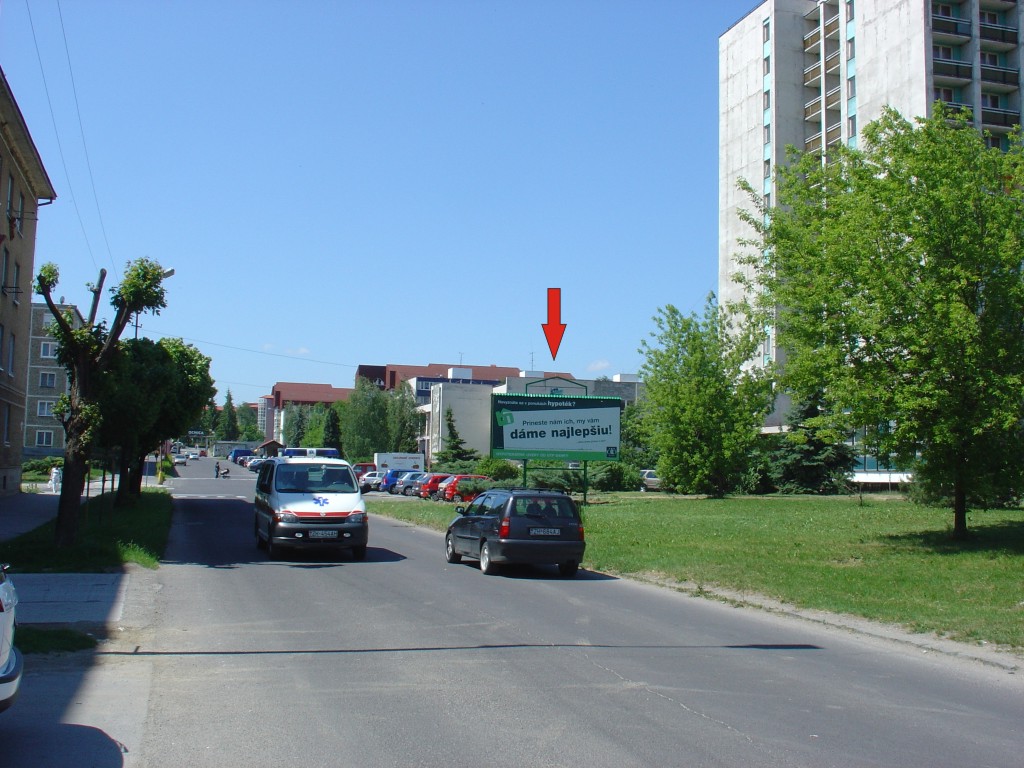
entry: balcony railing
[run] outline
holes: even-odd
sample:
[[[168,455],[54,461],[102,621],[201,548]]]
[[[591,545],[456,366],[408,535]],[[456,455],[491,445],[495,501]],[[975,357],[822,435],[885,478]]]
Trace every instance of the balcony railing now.
[[[810,121],[815,120],[821,116],[821,99],[817,98],[807,103],[806,102],[804,110],[804,121]]]
[[[1019,112],[993,108],[982,108],[982,123],[988,125],[998,126],[1010,128],[1021,123],[1021,116]]]
[[[933,59],[933,74],[936,76],[945,77],[968,81],[972,78],[972,64],[953,60],[943,59]]]
[[[996,67],[981,65],[981,78],[983,82],[995,83],[1003,85],[1016,86],[1019,81],[1019,73],[1017,69],[1013,68]]]
[[[803,42],[804,44],[804,51],[807,52],[812,50],[816,50],[820,42],[821,37],[820,34],[820,28],[816,28],[804,36]]]
[[[948,17],[932,16],[932,29],[934,33],[940,33],[946,35],[951,35],[956,37],[967,38],[971,38],[971,24],[969,20],[959,19]]]
[[[811,152],[820,151],[822,148],[822,142],[823,136],[821,132],[818,133],[806,139],[805,140],[804,152]]]
[[[1012,46],[1017,44],[1018,38],[1018,30],[1012,27],[991,25],[982,23],[979,26],[979,32],[982,40],[1006,44]]]

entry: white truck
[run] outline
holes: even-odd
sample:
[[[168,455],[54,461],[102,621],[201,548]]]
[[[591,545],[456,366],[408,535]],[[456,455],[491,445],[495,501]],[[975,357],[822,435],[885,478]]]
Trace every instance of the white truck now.
[[[421,471],[425,469],[425,455],[422,453],[374,453],[374,462],[378,471],[385,472],[391,469],[400,469],[419,470]]]

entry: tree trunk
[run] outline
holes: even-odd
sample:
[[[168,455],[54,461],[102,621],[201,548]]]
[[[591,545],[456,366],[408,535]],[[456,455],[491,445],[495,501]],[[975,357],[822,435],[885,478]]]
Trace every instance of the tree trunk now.
[[[73,419],[67,426],[62,484],[55,530],[55,545],[59,548],[73,547],[77,539],[81,506],[81,498],[85,485],[87,466],[87,455],[81,435],[75,432],[76,425]]]
[[[955,540],[962,541],[968,539],[967,522],[967,515],[966,492],[962,481],[958,476],[954,481],[954,524],[953,537]]]
[[[142,487],[146,463],[147,454],[135,457],[132,471],[131,484],[131,493],[136,497],[140,496],[142,492]]]
[[[119,472],[119,480],[115,498],[114,507],[126,506],[130,503],[129,494],[131,487],[130,479],[131,475],[131,469],[130,458],[128,452],[122,449],[119,454],[118,462]]]

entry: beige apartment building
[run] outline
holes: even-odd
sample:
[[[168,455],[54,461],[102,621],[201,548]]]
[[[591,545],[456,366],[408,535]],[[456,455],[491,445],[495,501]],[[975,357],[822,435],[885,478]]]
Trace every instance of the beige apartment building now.
[[[54,201],[56,195],[7,80],[0,68],[0,495],[18,493],[20,486],[26,407],[32,304],[31,300],[34,271],[34,249],[39,206]]]
[[[24,459],[46,456],[62,456],[64,451],[65,437],[63,426],[53,414],[60,396],[68,393],[70,386],[66,369],[57,361],[57,340],[46,331],[53,319],[50,309],[43,303],[35,303],[31,305],[32,316],[27,377],[27,392],[24,434]],[[71,319],[72,327],[78,329],[86,323],[76,305],[58,305],[59,310]]]
[[[1016,0],[765,0],[720,36],[719,44],[719,299],[723,305],[741,297],[742,289],[735,279],[742,240],[754,234],[739,217],[740,210],[754,210],[749,197],[737,187],[737,179],[746,179],[770,206],[774,197],[774,166],[784,160],[787,145],[809,152],[824,152],[840,143],[856,147],[860,128],[881,116],[883,106],[891,106],[909,119],[929,115],[936,100],[971,109],[976,129],[987,131],[991,145],[1005,148],[1011,127],[1021,122],[1022,65],[1020,39],[1024,9]],[[772,328],[766,328],[758,362],[784,361]],[[767,426],[778,427],[786,411],[781,406]]]

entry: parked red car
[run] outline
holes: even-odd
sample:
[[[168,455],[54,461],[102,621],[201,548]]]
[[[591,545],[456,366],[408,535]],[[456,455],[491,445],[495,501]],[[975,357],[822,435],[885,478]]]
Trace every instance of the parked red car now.
[[[440,473],[431,473],[430,477],[420,484],[419,489],[419,495],[421,498],[437,500],[438,496],[438,486],[441,481],[450,477],[450,474]]]
[[[445,500],[458,503],[470,501],[479,494],[475,492],[468,492],[464,489],[468,480],[490,480],[490,477],[479,475],[456,475],[454,479],[446,485],[445,494]],[[463,490],[459,490],[460,483],[463,487]]]

